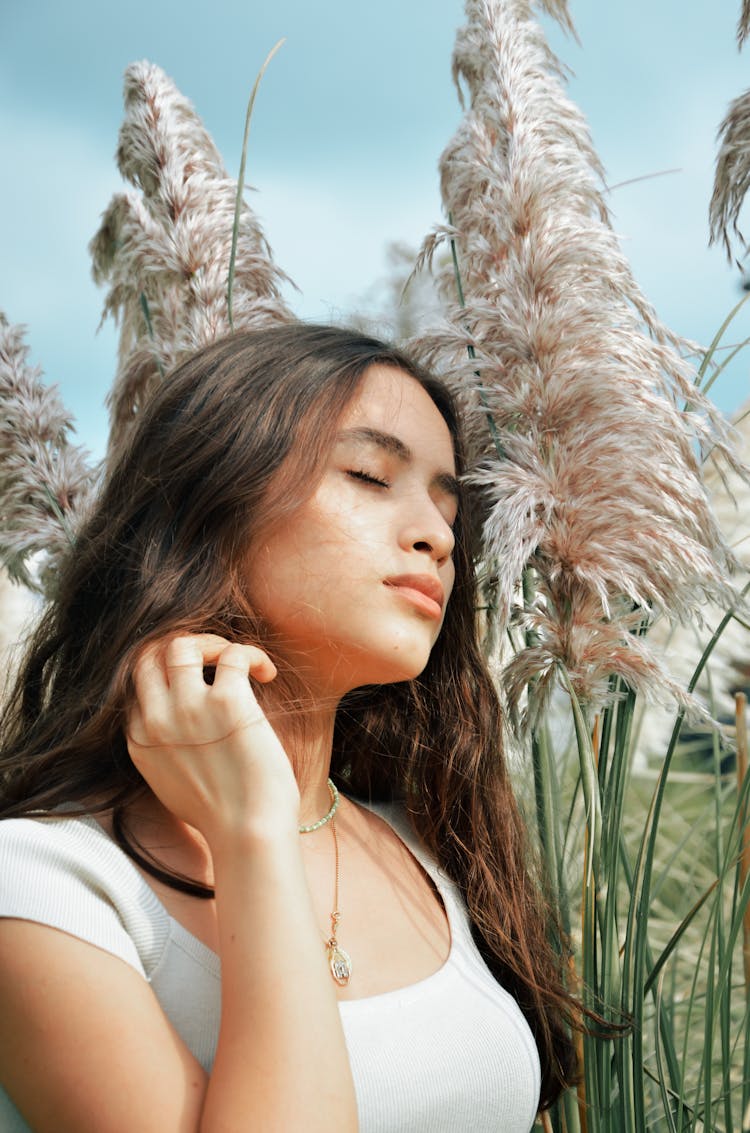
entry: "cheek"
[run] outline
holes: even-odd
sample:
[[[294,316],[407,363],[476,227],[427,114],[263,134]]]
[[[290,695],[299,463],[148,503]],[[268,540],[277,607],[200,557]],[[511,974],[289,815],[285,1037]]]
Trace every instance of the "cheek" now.
[[[456,579],[455,572],[455,567],[452,559],[440,572],[440,579],[443,585],[445,594],[445,607],[447,607],[452,597]]]
[[[292,632],[296,629],[319,627],[326,621],[326,613],[336,601],[342,586],[342,575],[346,568],[340,542],[331,536],[330,529],[325,532],[312,523],[269,540],[253,559],[247,574],[248,595],[252,604],[270,627],[280,632]]]
[[[291,588],[299,583],[299,557],[295,540],[277,536],[268,540],[253,557],[248,567],[246,577],[247,591],[251,603],[261,615],[267,618],[274,613],[278,606],[289,601]]]

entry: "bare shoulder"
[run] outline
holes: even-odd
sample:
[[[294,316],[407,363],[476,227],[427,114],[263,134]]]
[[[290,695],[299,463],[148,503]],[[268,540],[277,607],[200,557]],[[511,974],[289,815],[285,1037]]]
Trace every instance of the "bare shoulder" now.
[[[208,1078],[166,1018],[147,981],[124,960],[59,930],[29,921],[8,918],[0,920],[0,1080],[35,1133],[151,1133],[195,1133]]]

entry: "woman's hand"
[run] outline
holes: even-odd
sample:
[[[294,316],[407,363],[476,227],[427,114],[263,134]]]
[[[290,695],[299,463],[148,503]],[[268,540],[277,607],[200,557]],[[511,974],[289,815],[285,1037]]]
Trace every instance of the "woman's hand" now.
[[[199,830],[210,844],[227,834],[258,830],[273,824],[277,831],[287,826],[296,833],[299,809],[299,791],[288,756],[256,700],[249,677],[266,684],[276,677],[276,669],[267,654],[257,647],[229,642],[215,635],[205,634],[179,637],[147,647],[134,668],[136,699],[128,714],[126,733],[130,758],[162,804],[178,818]],[[205,666],[216,666],[212,685],[204,678]]]

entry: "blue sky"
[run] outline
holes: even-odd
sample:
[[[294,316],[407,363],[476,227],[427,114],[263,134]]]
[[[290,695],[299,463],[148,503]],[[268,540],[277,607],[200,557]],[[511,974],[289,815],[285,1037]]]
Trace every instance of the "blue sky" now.
[[[131,0],[124,6],[87,0],[0,0],[0,142],[4,168],[0,183],[0,305],[12,321],[28,324],[32,358],[61,389],[84,445],[101,455],[107,432],[103,401],[115,367],[116,333],[111,324],[96,334],[102,297],[91,281],[87,245],[112,194],[120,185],[113,158],[120,121],[122,71],[133,60],[148,58],[163,67],[199,111],[233,174],[237,171],[246,99],[259,66],[276,39],[288,38],[264,79],[252,124],[248,176],[257,191],[252,198],[280,264],[302,289],[292,305],[303,318],[335,319],[357,306],[385,271],[384,249],[390,240],[418,241],[441,217],[435,164],[461,114],[449,75],[453,34],[463,18],[462,0],[384,0],[364,6],[355,0],[219,2],[212,10],[191,0]],[[728,105],[748,84],[750,47],[739,56],[733,35],[741,0],[569,0],[581,44],[550,27],[554,47],[575,73],[569,91],[586,113],[611,186],[669,169],[678,171],[617,188],[609,195],[616,226],[639,281],[665,321],[685,336],[707,343],[739,295],[739,274],[716,248],[707,250],[707,206],[711,191],[716,129]],[[713,391],[720,407],[730,413],[750,394],[747,361],[740,361]],[[729,333],[731,342],[750,333],[746,314]]]

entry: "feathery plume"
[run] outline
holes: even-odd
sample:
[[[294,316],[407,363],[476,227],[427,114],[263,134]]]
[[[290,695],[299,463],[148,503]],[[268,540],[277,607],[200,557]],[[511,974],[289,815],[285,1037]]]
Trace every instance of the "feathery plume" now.
[[[696,694],[709,708],[715,719],[729,724],[735,713],[735,694],[738,688],[750,687],[750,630],[746,617],[728,623],[708,662],[696,687]],[[709,460],[705,467],[704,482],[715,514],[725,539],[742,565],[744,575],[750,578],[750,485],[736,473],[726,475]],[[671,675],[685,687],[693,674],[710,635],[692,623],[670,626],[662,621],[649,635],[650,642],[669,654]],[[639,751],[644,758],[658,760],[663,756],[673,724],[673,715],[651,706],[646,712],[645,721],[639,729],[640,738]],[[738,450],[746,460],[750,457],[750,402],[736,413],[734,428]],[[712,629],[720,624],[725,611],[717,606],[709,605],[704,612],[705,621]],[[711,748],[711,736],[707,733],[706,746]]]
[[[12,579],[34,590],[49,591],[54,584],[57,560],[67,551],[93,492],[95,476],[84,451],[70,443],[69,435],[73,427],[55,388],[42,385],[40,368],[30,366],[22,328],[11,324],[0,311],[0,559]]]
[[[538,0],[538,5],[541,10],[557,21],[564,30],[575,36],[576,34],[574,25],[569,12],[567,0]]]
[[[425,361],[451,376],[467,413],[474,463],[470,478],[483,504],[485,555],[501,627],[515,606],[522,576],[535,579],[536,599],[514,614],[527,633],[527,646],[506,671],[510,704],[520,704],[520,687],[535,677],[541,697],[550,688],[556,665],[565,664],[578,697],[599,704],[613,672],[648,694],[679,695],[635,627],[660,613],[688,619],[708,596],[723,602],[735,596],[726,576],[733,562],[708,505],[694,450],[695,441],[728,454],[724,422],[693,384],[694,373],[679,351],[687,346],[663,325],[638,288],[611,227],[602,192],[602,171],[581,113],[565,95],[560,68],[525,0],[466,0],[467,25],[458,32],[453,63],[454,79],[468,88],[469,108],[441,159],[442,198],[451,223],[426,240],[421,258],[428,262],[441,241],[454,240],[464,297],[444,326],[415,344]]]
[[[109,399],[111,419],[110,451],[120,445],[137,410],[166,372],[193,350],[230,331],[227,291],[237,193],[237,183],[228,176],[216,147],[191,104],[159,67],[143,61],[126,68],[124,89],[125,117],[119,136],[117,160],[121,174],[141,192],[114,195],[91,246],[95,282],[110,285],[102,317],[111,315],[121,323],[117,377]],[[292,314],[279,295],[284,275],[273,263],[270,249],[255,215],[243,199],[240,210],[233,284],[233,326],[244,328],[291,320]]]
[[[737,38],[738,48],[741,50],[750,32],[750,0],[742,0],[741,13],[738,21],[737,32]]]
[[[733,259],[732,244],[729,232],[730,228],[743,247],[743,255],[747,246],[739,227],[739,215],[750,184],[750,89],[731,102],[718,131],[719,150],[717,155],[713,191],[709,208],[710,244],[722,240],[729,260]]]

